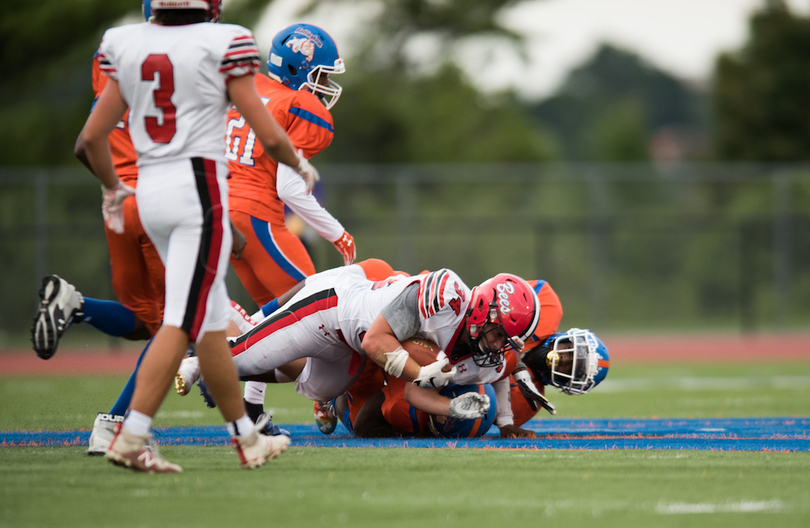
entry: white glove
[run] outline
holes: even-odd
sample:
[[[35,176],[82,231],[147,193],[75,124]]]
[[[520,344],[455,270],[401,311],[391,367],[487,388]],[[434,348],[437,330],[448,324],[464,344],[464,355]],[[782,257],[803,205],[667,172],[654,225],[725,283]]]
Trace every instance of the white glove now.
[[[441,370],[449,364],[449,359],[446,357],[441,357],[436,361],[428,365],[421,367],[418,376],[411,382],[416,386],[430,389],[444,387],[456,373],[457,369],[454,366],[448,373]]]
[[[489,409],[490,405],[490,398],[485,394],[481,394],[470,392],[461,395],[451,400],[450,405],[450,416],[454,418],[469,420],[470,419],[477,419],[483,417]]]
[[[102,209],[103,218],[107,226],[115,233],[120,234],[124,232],[123,202],[126,198],[135,194],[135,189],[120,182],[112,189],[108,189],[102,185],[103,198]]]
[[[319,174],[316,168],[312,165],[309,162],[303,155],[303,150],[299,149],[297,153],[298,154],[299,162],[298,166],[293,168],[303,179],[306,185],[307,191],[311,192],[316,182],[320,180]]]

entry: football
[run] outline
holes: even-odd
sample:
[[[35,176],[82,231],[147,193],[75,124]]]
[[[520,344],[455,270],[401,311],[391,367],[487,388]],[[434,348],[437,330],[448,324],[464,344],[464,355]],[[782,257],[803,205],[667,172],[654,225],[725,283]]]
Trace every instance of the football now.
[[[440,350],[436,344],[429,340],[418,338],[410,338],[402,343],[403,347],[408,353],[421,367],[429,364],[435,362]]]

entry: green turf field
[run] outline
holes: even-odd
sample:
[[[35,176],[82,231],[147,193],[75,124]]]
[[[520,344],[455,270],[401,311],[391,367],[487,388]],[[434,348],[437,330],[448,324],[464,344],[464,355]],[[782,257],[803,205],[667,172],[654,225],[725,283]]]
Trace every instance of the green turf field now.
[[[0,526],[231,526],[254,522],[276,526],[418,526],[429,524],[456,526],[536,526],[559,522],[583,522],[611,526],[810,526],[810,453],[767,453],[692,451],[494,451],[486,450],[293,448],[261,470],[239,471],[235,455],[225,447],[166,446],[161,452],[170,460],[184,465],[185,473],[177,476],[136,475],[85,455],[81,447],[0,447]],[[612,366],[609,379],[590,395],[579,397],[550,394],[562,418],[810,416],[810,363],[767,366]],[[124,382],[123,376],[78,378],[0,379],[0,430],[68,430],[91,427],[95,412],[108,409]],[[196,393],[183,398],[170,394],[155,426],[220,424],[217,411],[205,409]],[[288,386],[271,388],[266,399],[279,424],[310,421],[311,406]]]

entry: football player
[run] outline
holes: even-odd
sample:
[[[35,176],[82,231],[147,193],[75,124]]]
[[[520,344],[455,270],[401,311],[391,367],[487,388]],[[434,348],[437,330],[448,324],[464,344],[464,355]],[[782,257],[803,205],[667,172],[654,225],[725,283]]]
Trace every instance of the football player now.
[[[285,223],[285,204],[340,252],[346,266],[354,261],[356,250],[353,238],[334,217],[321,206],[292,168],[265,156],[260,143],[256,142],[255,133],[236,108],[229,110],[226,138],[226,157],[229,161],[229,204],[231,222],[247,239],[241,258],[231,260],[231,265],[253,301],[268,315],[278,308],[278,297],[315,272],[314,266],[301,240],[289,231]],[[295,149],[309,159],[321,152],[332,142],[334,131],[331,110],[343,90],[331,77],[346,71],[333,38],[325,30],[310,24],[295,24],[278,32],[273,39],[267,64],[269,75],[257,74],[253,78],[255,87],[270,113],[286,132]],[[245,385],[245,403],[253,416],[258,412],[264,399],[264,383],[250,382]]]
[[[340,417],[349,430],[353,430],[360,436],[395,436],[423,434],[426,430],[427,412],[435,405],[445,405],[447,400],[437,395],[414,390],[394,378],[386,377],[383,372],[372,365],[367,365],[359,379],[347,392],[345,396],[332,403],[335,413],[317,420],[322,432],[328,433],[334,430],[336,415]],[[547,282],[542,280],[527,281],[537,298],[540,308],[540,315],[535,333],[528,339],[530,343],[545,339],[556,331],[563,314],[562,306],[558,296]],[[510,351],[504,354],[504,366],[493,387],[500,387],[500,399],[505,401],[505,390],[509,385],[510,375],[519,363],[517,355]],[[514,425],[506,404],[500,403],[504,410],[496,415],[496,422],[503,436],[528,436],[533,434]],[[512,401],[525,400],[522,394],[511,394]],[[410,397],[417,398],[412,402],[406,401],[405,396],[406,389]],[[537,391],[542,392],[542,387]]]
[[[506,368],[511,369],[509,407],[497,410],[496,419],[500,418],[499,430],[502,437],[537,437],[534,432],[520,427],[534,417],[541,405],[526,396],[525,392],[515,380],[524,369],[542,395],[547,384],[553,386],[570,395],[587,393],[605,379],[609,366],[609,356],[606,346],[589,330],[573,329],[553,334],[525,352],[522,359],[526,362],[522,367],[513,351],[506,351]],[[332,402],[338,415],[348,430],[361,437],[421,436],[429,435],[428,414],[435,414],[436,405],[445,405],[447,399],[437,394],[426,391],[418,391],[394,379],[385,379],[380,370],[367,366],[358,381],[343,395]],[[543,407],[555,414],[554,407],[547,403]],[[332,432],[326,428],[320,427],[323,432]]]
[[[557,332],[545,339],[539,339],[528,343],[522,353],[522,360],[535,386],[544,393],[544,386],[552,386],[558,388],[565,394],[574,395],[586,394],[604,380],[608,373],[610,362],[608,349],[594,333],[588,330],[573,328],[565,332]],[[518,428],[534,417],[538,410],[537,405],[532,405],[532,400],[520,396],[524,393],[513,375],[511,390],[513,424]]]
[[[467,385],[470,378],[486,383],[506,376],[503,349],[507,343],[519,349],[537,327],[540,309],[537,297],[527,282],[512,274],[500,274],[471,290],[452,271],[444,269],[415,276],[394,276],[381,281],[369,281],[357,265],[316,274],[306,279],[304,287],[278,311],[231,344],[238,374],[245,380],[273,374],[275,369],[301,358],[312,357],[312,378],[317,373],[318,394],[305,395],[314,400],[328,400],[343,393],[359,377],[366,354],[390,376],[403,379],[417,387],[438,388],[450,382]],[[423,366],[410,357],[400,342],[413,337],[426,339],[451,352],[450,358],[442,356],[431,364]],[[177,377],[178,392],[185,395],[200,376],[199,361],[194,357],[183,361]]]
[[[102,72],[110,78],[82,132],[87,159],[104,188],[102,210],[112,231],[123,231],[122,201],[134,191],[120,182],[111,161],[107,137],[129,106],[130,134],[140,161],[137,194],[141,222],[164,262],[166,299],[162,323],[142,361],[128,415],[116,428],[116,434],[104,457],[114,464],[145,472],[179,472],[183,470],[147,448],[153,416],[160,406],[190,342],[194,344],[211,393],[227,423],[241,466],[247,470],[261,465],[285,450],[290,440],[284,436],[264,436],[247,416],[225,337],[230,307],[224,280],[232,241],[228,217],[227,168],[223,153],[225,119],[230,101],[240,109],[268,154],[295,169],[311,189],[318,177],[317,171],[293,149],[288,137],[266,110],[256,92],[251,76],[258,70],[258,51],[250,31],[240,26],[205,23],[219,19],[221,0],[152,0],[153,22],[108,29],[98,50]]]
[[[71,324],[85,322],[111,336],[134,340],[150,339],[161,324],[164,298],[164,267],[156,250],[141,225],[135,196],[124,199],[122,206],[125,227],[122,233],[114,232],[105,222],[105,231],[108,244],[113,288],[119,302],[96,299],[82,296],[73,285],[57,275],[46,276],[39,292],[40,301],[32,329],[33,348],[42,359],[49,359],[56,352],[60,338]],[[143,357],[142,352],[132,375],[109,412],[97,414],[87,454],[103,455],[112,438],[115,423],[122,421],[132,395],[138,365]],[[133,188],[137,185],[137,156],[129,136],[128,110],[107,138],[115,170],[121,182]],[[110,78],[102,74],[98,54],[93,57],[92,72],[92,85],[95,96],[94,106]],[[77,158],[91,170],[80,133],[74,150]],[[151,16],[150,0],[143,0],[144,17],[148,21]]]

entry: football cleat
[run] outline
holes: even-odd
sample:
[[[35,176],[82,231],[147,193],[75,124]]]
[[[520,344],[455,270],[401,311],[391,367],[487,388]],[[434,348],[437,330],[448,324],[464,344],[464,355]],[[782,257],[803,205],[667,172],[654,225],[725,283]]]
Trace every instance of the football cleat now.
[[[188,394],[193,386],[200,378],[200,374],[199,359],[196,357],[188,357],[182,361],[179,369],[175,377],[175,388],[178,395],[184,396]]]
[[[105,413],[98,413],[94,423],[89,442],[87,454],[91,456],[97,456],[104,455],[115,435],[115,427],[117,423],[123,422],[124,416]]]
[[[178,465],[173,464],[163,459],[154,447],[150,445],[151,435],[136,435],[124,427],[122,422],[115,425],[115,435],[104,456],[107,460],[116,465],[142,472],[153,473],[181,473],[183,468]]]
[[[316,424],[321,433],[328,435],[332,434],[335,430],[337,425],[337,416],[333,405],[331,401],[321,402],[316,401],[313,405],[313,410]]]
[[[244,469],[253,469],[261,466],[271,459],[275,458],[286,450],[291,441],[289,437],[284,435],[268,436],[259,433],[265,429],[269,420],[266,414],[255,425],[251,432],[245,435],[234,436],[231,440],[231,443],[238,455],[240,460],[240,466]]]
[[[262,413],[258,418],[256,422],[257,423],[267,418],[266,424],[264,429],[260,430],[259,433],[268,436],[278,436],[280,435],[291,436],[289,431],[278,426],[273,424],[272,419],[272,413]]]
[[[198,386],[200,390],[200,394],[204,400],[205,403],[208,408],[216,408],[216,403],[211,395],[208,390],[205,381],[201,378],[198,382]]]
[[[49,275],[43,279],[43,283],[39,292],[40,304],[31,329],[33,347],[39,357],[46,360],[53,356],[56,351],[59,339],[73,322],[74,318],[83,316],[84,301],[82,296],[73,285],[56,275]]]

